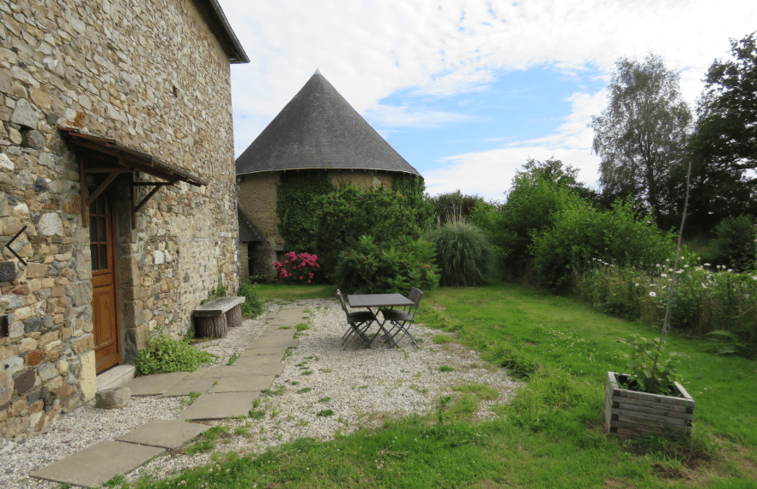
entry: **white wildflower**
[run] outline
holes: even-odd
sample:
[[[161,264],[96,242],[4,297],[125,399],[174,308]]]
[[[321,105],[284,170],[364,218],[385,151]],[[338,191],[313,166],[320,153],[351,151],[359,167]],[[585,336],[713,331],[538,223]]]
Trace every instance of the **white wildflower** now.
[[[704,265],[705,267],[709,267],[712,265],[709,263],[705,263]]]
[[[651,291],[650,293],[649,291],[649,296],[652,297],[656,297],[657,294],[653,291]]]
[[[668,277],[669,276],[665,273],[663,273],[662,272],[661,277],[666,278],[664,277]]]

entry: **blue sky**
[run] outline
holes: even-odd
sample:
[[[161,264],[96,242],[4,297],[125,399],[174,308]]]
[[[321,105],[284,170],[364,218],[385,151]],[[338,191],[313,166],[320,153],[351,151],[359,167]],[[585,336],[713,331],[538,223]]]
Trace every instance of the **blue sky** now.
[[[579,178],[590,185],[595,185],[599,160],[591,151],[592,133],[587,124],[606,107],[605,89],[619,57],[643,58],[650,52],[661,55],[669,68],[680,73],[682,97],[693,107],[703,87],[701,80],[713,59],[729,57],[729,38],[739,39],[757,29],[757,2],[748,0],[548,0],[508,2],[489,2],[469,0],[380,0],[369,2],[350,0],[278,0],[274,2],[251,2],[247,0],[218,0],[252,62],[231,67],[235,133],[235,156],[244,150],[318,69],[385,139],[424,176],[430,195],[458,190],[502,202],[515,172],[529,158],[543,160],[553,156],[580,169]]]

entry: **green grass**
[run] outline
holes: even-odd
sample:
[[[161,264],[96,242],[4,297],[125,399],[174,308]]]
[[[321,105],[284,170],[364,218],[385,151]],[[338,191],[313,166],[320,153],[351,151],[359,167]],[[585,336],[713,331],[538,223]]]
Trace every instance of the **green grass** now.
[[[273,283],[274,284],[258,284],[257,289],[258,297],[263,300],[273,300],[275,299],[290,302],[307,299],[329,298],[335,295],[336,288],[332,285],[293,285]]]
[[[498,403],[497,393],[483,384],[459,385],[453,394],[437,400],[437,408],[430,415],[395,419],[387,416],[381,429],[359,431],[326,443],[303,438],[254,458],[243,457],[221,463],[221,471],[202,466],[165,481],[138,483],[135,488],[175,487],[184,479],[183,487],[297,487],[304,488],[427,487],[606,488],[742,488],[753,487],[757,476],[757,391],[754,387],[757,363],[742,358],[714,356],[701,350],[706,342],[671,335],[664,347],[680,358],[681,381],[696,400],[693,436],[679,440],[655,439],[632,443],[605,435],[602,429],[606,375],[608,370],[622,370],[628,347],[615,341],[636,332],[654,337],[656,330],[609,317],[570,300],[509,284],[475,288],[442,288],[425,295],[417,321],[456,334],[456,341],[481,352],[486,361],[521,371],[527,381],[510,404],[495,405],[496,418],[481,421],[475,413],[482,400]]]

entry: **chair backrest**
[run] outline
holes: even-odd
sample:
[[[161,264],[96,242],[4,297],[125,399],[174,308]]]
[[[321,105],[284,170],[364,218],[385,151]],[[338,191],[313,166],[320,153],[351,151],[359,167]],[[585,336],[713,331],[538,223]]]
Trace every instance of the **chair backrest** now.
[[[340,290],[338,288],[336,292],[340,302],[341,306],[345,313],[345,314],[349,314],[348,310],[346,306],[344,298]]]
[[[418,307],[423,295],[423,292],[419,289],[415,287],[412,287],[408,295],[408,299],[409,299],[415,303],[415,307],[417,308]]]

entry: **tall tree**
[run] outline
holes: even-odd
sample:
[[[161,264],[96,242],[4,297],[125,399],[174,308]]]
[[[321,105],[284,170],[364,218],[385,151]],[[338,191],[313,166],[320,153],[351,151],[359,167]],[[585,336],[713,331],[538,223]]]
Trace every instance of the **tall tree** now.
[[[731,52],[733,59],[725,61],[715,60],[705,76],[705,86],[697,108],[698,119],[695,132],[689,144],[689,152],[692,159],[692,220],[701,227],[710,228],[725,217],[748,213],[757,216],[757,205],[754,200],[757,182],[753,172],[757,167],[757,40],[753,33],[739,41],[731,40]]]
[[[651,54],[642,62],[625,58],[619,59],[609,87],[609,104],[600,117],[593,117],[591,125],[595,133],[592,150],[601,157],[600,182],[604,193],[625,198],[630,198],[644,203],[651,208],[659,222],[662,208],[669,197],[666,193],[664,183],[669,176],[670,167],[681,159],[691,118],[691,113],[686,103],[682,100],[679,89],[679,75],[667,69],[661,57]]]

